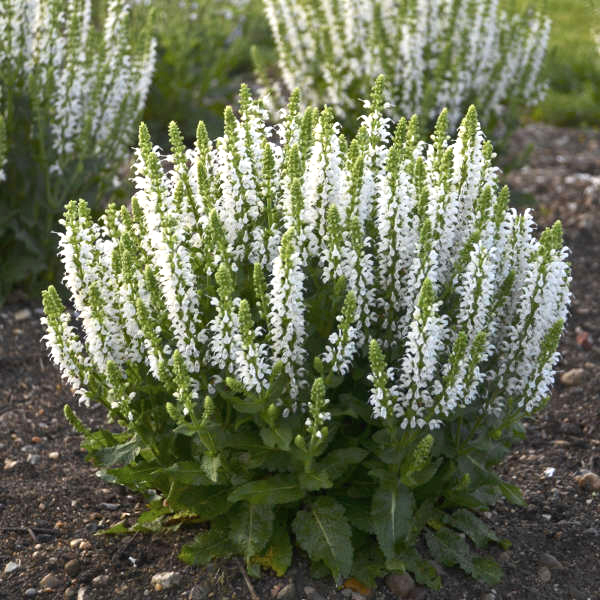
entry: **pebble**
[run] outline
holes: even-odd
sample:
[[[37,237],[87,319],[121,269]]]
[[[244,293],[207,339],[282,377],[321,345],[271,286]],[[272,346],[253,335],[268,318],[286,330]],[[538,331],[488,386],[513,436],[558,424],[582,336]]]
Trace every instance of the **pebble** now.
[[[305,588],[304,586],[304,592],[308,598],[308,600],[325,600],[324,598],[314,587],[310,586],[306,586]]]
[[[151,580],[151,584],[156,591],[160,591],[174,587],[178,586],[181,582],[182,577],[180,573],[172,571],[167,572],[163,572],[154,574]]]
[[[40,586],[43,588],[55,589],[60,586],[62,582],[59,577],[52,573],[49,573],[43,577],[40,581]]]
[[[110,576],[107,574],[103,574],[95,577],[91,580],[92,585],[96,587],[101,586],[108,584],[110,580]]]
[[[71,600],[76,598],[77,596],[77,591],[76,587],[72,586],[70,586],[66,588],[64,592],[64,596],[65,600]]]
[[[77,595],[77,600],[85,600],[87,589],[85,586],[83,586],[79,588]]]
[[[70,539],[69,545],[71,549],[77,549],[81,546],[79,545],[85,540],[82,538],[75,538],[71,540]]]
[[[39,464],[41,461],[41,456],[37,454],[28,454],[27,457],[27,462],[34,466]]]
[[[546,566],[541,566],[538,571],[538,575],[540,579],[543,583],[547,583],[551,581],[552,575],[550,569]]]
[[[540,564],[544,565],[550,569],[563,570],[564,568],[563,564],[559,561],[556,557],[549,553],[543,553],[540,557]]]
[[[18,322],[31,318],[32,314],[31,310],[27,308],[26,308],[18,310],[14,314],[14,320]]]
[[[5,458],[4,463],[4,470],[7,471],[11,470],[18,465],[18,461],[9,458]]]
[[[24,595],[26,597],[33,597],[37,595],[37,589],[33,588],[29,588],[25,590]]]
[[[76,577],[79,572],[81,568],[81,564],[79,560],[75,558],[65,563],[64,568],[65,572],[71,577]]]
[[[582,384],[584,382],[586,373],[584,369],[580,368],[575,368],[567,371],[562,374],[560,378],[561,383],[566,386],[574,386]]]
[[[289,583],[282,588],[278,591],[275,597],[278,600],[295,600],[296,596],[296,589],[294,583]]]
[[[584,490],[591,491],[600,491],[600,476],[592,472],[588,472],[576,478],[579,487]]]
[[[119,509],[120,505],[116,503],[110,503],[104,502],[99,504],[100,508],[111,511],[115,511]]]
[[[188,596],[188,600],[206,600],[211,592],[211,586],[207,583],[203,582],[196,585],[189,591]]]
[[[3,571],[5,575],[7,575],[19,569],[21,565],[20,561],[17,562],[13,561],[9,561],[5,566]]]
[[[55,451],[53,451],[48,453],[48,457],[53,460],[56,460],[60,457],[59,452]]]
[[[79,549],[83,551],[86,550],[90,550],[92,547],[92,545],[90,541],[84,539],[79,545]]]
[[[385,578],[385,583],[389,590],[398,598],[407,598],[414,589],[415,585],[414,581],[408,573],[398,574],[388,574]]]
[[[497,600],[497,597],[495,593],[493,592],[486,592],[481,595],[480,600]]]

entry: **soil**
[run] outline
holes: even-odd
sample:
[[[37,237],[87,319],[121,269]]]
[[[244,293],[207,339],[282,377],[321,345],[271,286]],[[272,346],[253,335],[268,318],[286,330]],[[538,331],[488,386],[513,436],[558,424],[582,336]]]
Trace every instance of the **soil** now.
[[[351,597],[349,589],[337,590],[331,581],[314,581],[301,554],[295,556],[293,566],[283,579],[269,573],[247,583],[242,565],[234,560],[216,562],[202,569],[182,564],[176,557],[182,544],[192,539],[195,531],[183,530],[166,535],[97,536],[98,531],[125,518],[129,524],[144,509],[144,498],[99,480],[80,447],[81,437],[73,431],[62,415],[63,404],[77,405],[41,346],[40,307],[15,298],[0,311],[0,599],[29,597],[95,599],[180,598],[226,600],[268,600],[278,593],[290,599],[341,599]],[[513,542],[508,551],[493,547],[490,552],[504,565],[505,577],[493,590],[453,569],[443,569],[443,589],[436,593],[417,587],[409,597],[436,600],[500,600],[600,599],[600,494],[584,487],[591,478],[577,478],[588,471],[600,474],[600,344],[600,222],[600,133],[532,124],[519,131],[512,140],[512,155],[528,163],[506,175],[517,203],[535,203],[537,221],[545,225],[560,216],[572,254],[574,303],[561,346],[562,357],[551,401],[545,411],[527,427],[528,436],[498,468],[505,479],[521,487],[528,507],[518,508],[502,503],[484,516],[499,534]],[[153,574],[171,571],[180,575],[175,586],[157,592],[151,581]],[[102,410],[79,411],[88,424],[101,424]],[[382,579],[372,596],[381,600],[395,598]],[[282,587],[293,582],[296,592],[287,594]]]

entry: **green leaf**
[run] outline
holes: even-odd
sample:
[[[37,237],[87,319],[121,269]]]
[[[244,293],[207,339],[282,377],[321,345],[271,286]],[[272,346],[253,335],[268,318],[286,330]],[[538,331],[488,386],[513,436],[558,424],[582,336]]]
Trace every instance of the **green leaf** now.
[[[331,488],[333,484],[326,470],[323,469],[317,472],[305,473],[300,473],[298,477],[299,482],[302,488],[308,491],[315,491],[321,489],[326,489]]]
[[[349,575],[353,560],[353,550],[351,536],[351,528],[345,516],[345,511],[343,506],[331,498],[324,496],[320,496],[307,508],[298,512],[292,523],[292,527],[299,545],[302,549],[306,551],[312,561],[321,561],[328,567],[337,583],[344,577]]]
[[[447,524],[467,534],[473,541],[477,547],[484,547],[490,541],[499,542],[499,538],[485,523],[469,510],[464,509],[460,509],[455,511],[452,515],[445,515],[444,520]]]
[[[527,504],[523,496],[521,490],[517,486],[501,481],[499,484],[499,488],[506,499],[510,502],[518,506],[524,507]]]
[[[276,522],[271,540],[264,553],[259,556],[254,556],[251,560],[266,568],[271,568],[279,577],[283,576],[292,563],[292,546],[289,535],[287,523],[279,518]]]
[[[230,400],[232,407],[237,411],[241,413],[251,415],[260,413],[264,408],[265,403],[263,399],[254,395],[251,397],[240,398],[237,396],[233,396]]]
[[[368,456],[368,452],[362,448],[356,447],[342,448],[330,451],[324,458],[317,463],[319,467],[326,469],[329,475],[333,480],[338,479],[351,467],[360,463]]]
[[[205,467],[194,461],[182,461],[173,464],[164,470],[164,473],[168,475],[171,480],[189,485],[202,486],[209,486],[214,484],[214,481],[207,477]]]
[[[181,484],[173,486],[167,499],[169,506],[176,510],[186,510],[194,513],[201,521],[208,521],[229,511],[232,505],[228,501],[228,495],[230,491],[230,486],[209,487],[197,486],[186,486]]]
[[[204,531],[197,535],[192,542],[183,546],[179,556],[182,561],[192,565],[203,565],[207,564],[216,558],[228,558],[234,554],[234,548],[226,532],[219,528],[215,527],[207,531]]]
[[[237,548],[243,555],[248,565],[251,557],[259,553],[264,549],[272,535],[273,529],[274,514],[272,506],[266,505],[257,505],[244,502],[237,505],[230,513],[230,538]]]
[[[495,560],[490,557],[477,556],[473,560],[473,567],[472,576],[477,579],[491,586],[498,584],[501,580],[503,576],[503,571],[499,564]]]
[[[112,466],[117,464],[126,465],[134,461],[140,450],[140,444],[138,439],[135,435],[132,439],[124,443],[114,446],[107,447],[96,450],[92,453],[95,460],[98,464],[105,467]]]
[[[217,483],[219,478],[219,470],[221,466],[221,459],[219,455],[203,454],[201,461],[201,467],[204,472],[209,479],[212,483]]]
[[[429,464],[421,470],[402,475],[401,480],[407,487],[414,488],[419,487],[426,484],[435,476],[443,461],[443,457],[439,457],[435,461]]]
[[[266,427],[260,428],[260,435],[265,445],[271,448],[278,448],[282,450],[289,450],[291,444],[293,439],[293,433],[289,425],[280,423],[273,429]]]
[[[409,489],[400,482],[384,482],[378,487],[373,496],[371,508],[371,518],[379,544],[386,558],[392,558],[395,554],[395,548],[397,543],[405,538],[409,532],[415,504],[413,495]]]
[[[101,530],[96,533],[96,535],[120,535],[130,533],[130,528],[125,525],[125,521],[121,521],[107,529]]]
[[[414,546],[404,546],[393,559],[386,561],[386,568],[391,571],[396,571],[403,572],[406,570],[412,572],[417,582],[437,591],[441,588],[441,580],[433,564],[429,561],[423,558]]]
[[[371,505],[371,498],[352,498],[346,495],[337,499],[344,507],[346,512],[346,516],[354,528],[366,533],[375,534],[375,531],[372,523],[370,511]]]
[[[240,501],[247,501],[256,504],[283,504],[299,500],[305,496],[305,492],[300,487],[292,476],[277,475],[265,479],[249,482],[242,485],[228,495],[229,502],[234,503]]]
[[[377,587],[376,579],[385,575],[385,558],[377,545],[372,543],[372,538],[369,536],[364,536],[367,538],[366,543],[360,544],[356,543],[357,537],[353,532],[353,543],[355,547],[354,557],[352,567],[352,576],[361,583],[369,588],[373,588]]]
[[[434,533],[430,530],[425,533],[427,545],[434,559],[446,566],[451,567],[458,564],[466,573],[471,574],[473,570],[472,554],[465,539],[459,534],[446,527],[443,527]]]

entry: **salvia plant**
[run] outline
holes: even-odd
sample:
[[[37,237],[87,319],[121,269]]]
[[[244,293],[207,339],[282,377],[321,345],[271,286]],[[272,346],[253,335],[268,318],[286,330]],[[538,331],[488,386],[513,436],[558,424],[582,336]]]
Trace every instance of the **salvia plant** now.
[[[368,584],[385,571],[410,571],[430,587],[441,585],[431,558],[493,583],[501,577],[500,567],[478,549],[499,538],[478,515],[501,497],[522,503],[518,489],[502,481],[492,469],[523,431],[522,422],[546,403],[569,299],[570,271],[559,222],[536,238],[531,214],[508,209],[509,190],[499,188],[492,147],[483,134],[472,106],[452,141],[448,135],[448,112],[442,111],[430,142],[419,140],[417,119],[399,121],[393,133],[383,111],[383,78],[379,78],[357,135],[348,142],[329,108],[300,110],[299,93],[293,93],[280,123],[271,128],[263,105],[242,88],[239,115],[226,108],[223,136],[212,142],[200,122],[194,147],[186,150],[176,124],[170,124],[171,154],[161,155],[142,124],[134,169],[136,189],[129,209],[111,206],[97,222],[84,201],[68,203],[59,242],[76,321],[51,286],[43,293],[45,340],[52,357],[83,404],[101,403],[114,423],[109,429],[89,430],[67,405],[66,416],[85,438],[89,456],[107,479],[148,494],[152,502],[133,529],[149,530],[197,522],[210,524],[182,552],[182,559],[199,565],[217,557],[243,556],[250,574],[258,575],[262,565],[283,574],[291,563],[293,545],[307,552],[316,572],[329,571],[337,581],[351,575]],[[127,531],[123,523],[110,531]]]
[[[257,56],[257,73],[264,86],[271,92],[272,106],[279,106],[292,89],[301,88],[306,102],[316,105],[328,104],[347,123],[353,124],[362,110],[358,99],[367,97],[371,82],[381,73],[385,73],[388,83],[384,97],[391,103],[390,115],[396,120],[405,115],[418,114],[425,124],[433,124],[440,111],[446,106],[451,129],[456,127],[469,104],[474,103],[480,109],[480,117],[490,131],[501,124],[506,128],[506,117],[519,107],[534,105],[544,96],[545,84],[540,73],[549,37],[550,20],[538,13],[524,15],[510,14],[499,8],[499,0],[294,0],[264,0],[265,10],[278,52],[279,73],[275,79]]]
[[[0,112],[4,118],[4,131],[8,149],[4,169],[5,179],[0,187],[0,300],[16,284],[27,286],[40,281],[45,285],[52,280],[56,259],[55,242],[50,235],[64,209],[66,202],[74,197],[86,197],[93,206],[112,188],[114,175],[135,139],[135,123],[143,108],[153,69],[154,47],[147,27],[132,28],[128,17],[129,7],[123,0],[110,0],[104,9],[88,0],[0,0]]]

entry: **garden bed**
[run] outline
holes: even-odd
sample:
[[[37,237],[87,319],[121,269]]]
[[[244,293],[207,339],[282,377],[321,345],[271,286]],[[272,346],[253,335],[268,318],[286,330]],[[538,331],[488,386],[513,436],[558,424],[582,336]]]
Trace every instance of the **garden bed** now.
[[[167,535],[136,534],[124,537],[98,536],[97,532],[123,519],[132,524],[144,507],[143,498],[98,479],[80,447],[80,436],[73,432],[61,413],[64,402],[77,406],[41,347],[40,308],[15,299],[0,311],[0,522],[0,599],[31,597],[96,599],[179,598],[233,600],[282,598],[339,599],[351,596],[350,590],[336,589],[331,581],[314,581],[301,554],[297,553],[292,567],[283,579],[269,573],[258,580],[247,581],[240,562],[222,561],[201,569],[185,565],[176,558],[181,545],[192,540],[195,530],[183,530]],[[584,488],[591,478],[579,478],[586,470],[600,474],[600,270],[600,134],[536,124],[519,131],[512,142],[515,157],[533,143],[526,167],[513,170],[506,177],[518,203],[535,201],[537,222],[547,224],[559,216],[564,221],[566,242],[572,250],[574,302],[561,347],[560,375],[547,410],[527,426],[528,436],[500,467],[504,479],[521,487],[528,505],[523,509],[501,503],[485,517],[501,536],[513,541],[510,550],[490,549],[502,564],[506,575],[494,591],[453,569],[443,569],[443,590],[433,593],[417,586],[408,596],[394,595],[382,580],[374,594],[376,598],[521,600],[600,599],[600,493]],[[173,586],[157,591],[151,577],[170,571],[178,573]],[[99,425],[104,417],[101,409],[81,409],[80,416],[88,423]]]

